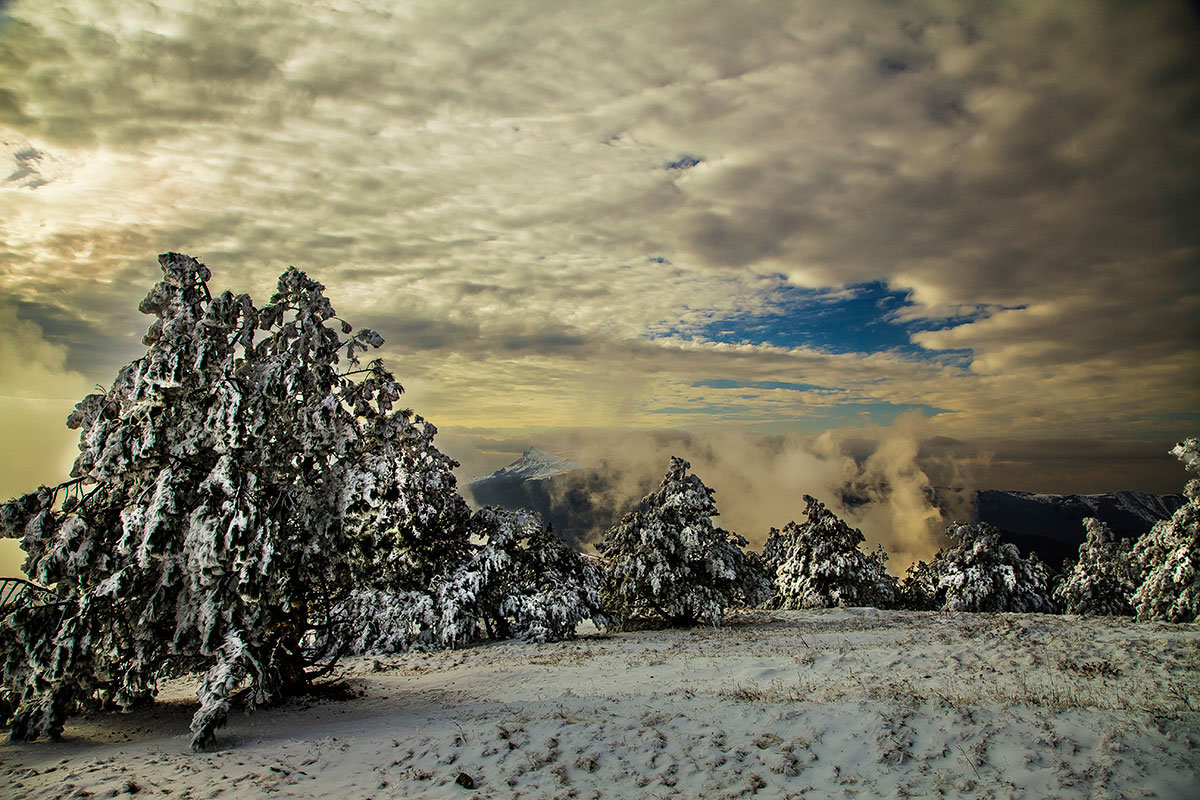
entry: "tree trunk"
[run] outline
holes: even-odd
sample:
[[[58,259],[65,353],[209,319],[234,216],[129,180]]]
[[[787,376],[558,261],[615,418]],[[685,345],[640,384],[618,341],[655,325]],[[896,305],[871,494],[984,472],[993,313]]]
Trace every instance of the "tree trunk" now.
[[[280,692],[282,697],[293,696],[307,692],[312,685],[302,647],[300,642],[308,629],[307,603],[297,602],[292,604],[291,613],[281,629],[280,649],[281,653],[278,665],[280,680]]]

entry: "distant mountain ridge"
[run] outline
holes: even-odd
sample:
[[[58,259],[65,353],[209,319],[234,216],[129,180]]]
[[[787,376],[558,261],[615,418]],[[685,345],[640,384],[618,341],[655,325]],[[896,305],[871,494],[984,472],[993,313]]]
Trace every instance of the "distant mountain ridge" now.
[[[582,465],[575,461],[564,459],[535,447],[525,449],[520,459],[488,475],[472,479],[470,486],[492,482],[514,480],[544,480],[568,472],[581,469]]]
[[[1025,552],[1032,550],[1051,566],[1058,567],[1065,558],[1076,558],[1079,544],[1085,539],[1082,524],[1084,518],[1093,517],[1105,522],[1119,538],[1136,538],[1151,528],[1157,521],[1170,518],[1185,502],[1181,494],[1160,495],[1129,491],[1082,495],[1055,495],[1003,490],[979,490],[974,497],[974,520],[990,523]]]
[[[1083,518],[1094,517],[1103,521],[1121,538],[1136,538],[1151,528],[1156,521],[1169,518],[1185,502],[1181,494],[1160,495],[1131,491],[1081,495],[1053,495],[1018,491],[985,489],[973,494],[973,521],[991,523],[1024,552],[1034,552],[1049,565],[1057,569],[1066,558],[1074,559],[1084,538]],[[470,481],[469,488],[476,504],[514,509],[525,508],[539,512],[558,534],[582,547],[616,522],[623,509],[598,506],[592,498],[612,496],[602,472],[531,446],[514,462],[494,472]],[[930,501],[942,510],[944,519],[951,520],[952,499],[960,492],[936,488],[930,491]],[[842,499],[852,506],[865,502],[865,496],[857,503],[854,491],[848,491]]]

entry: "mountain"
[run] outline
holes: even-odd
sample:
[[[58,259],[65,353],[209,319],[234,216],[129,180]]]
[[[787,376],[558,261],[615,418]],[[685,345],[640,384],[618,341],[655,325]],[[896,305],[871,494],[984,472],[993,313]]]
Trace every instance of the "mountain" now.
[[[975,494],[974,519],[992,524],[1024,552],[1035,551],[1049,566],[1058,567],[1066,557],[1074,559],[1085,535],[1081,520],[1087,517],[1094,517],[1105,522],[1119,538],[1135,538],[1144,533],[1158,521],[1169,518],[1184,502],[1182,495],[1158,495],[1129,491],[1087,495],[1050,495],[1015,491],[981,490]]]
[[[1135,538],[1146,532],[1157,521],[1168,518],[1184,503],[1182,495],[1158,495],[1129,491],[1087,495],[1057,495],[988,489],[977,491],[970,498],[974,521],[987,522],[1000,530],[1006,539],[1017,545],[1024,553],[1034,552],[1052,568],[1058,568],[1066,558],[1074,559],[1084,538],[1083,518],[1094,517],[1103,521],[1121,538]],[[561,536],[582,548],[614,524],[625,509],[611,507],[612,489],[602,472],[532,447],[515,462],[468,484],[475,502],[481,506],[494,505],[510,509],[527,508],[538,512]],[[932,489],[929,500],[942,510],[944,520],[954,519],[955,499],[963,495],[960,490]],[[841,501],[850,508],[868,502],[869,495],[862,492],[860,487],[848,486],[840,494]]]
[[[613,511],[596,505],[591,498],[600,495],[605,483],[597,472],[585,468],[577,462],[559,457],[534,447],[525,450],[521,458],[489,475],[472,480],[469,489],[475,502],[481,506],[497,506],[508,509],[529,509],[537,512],[561,536],[582,549],[593,530],[603,530],[612,524]]]
[[[563,459],[534,447],[529,447],[523,453],[521,458],[487,476],[474,479],[471,483],[471,487],[493,485],[511,481],[537,481],[546,480],[582,468],[578,462]]]

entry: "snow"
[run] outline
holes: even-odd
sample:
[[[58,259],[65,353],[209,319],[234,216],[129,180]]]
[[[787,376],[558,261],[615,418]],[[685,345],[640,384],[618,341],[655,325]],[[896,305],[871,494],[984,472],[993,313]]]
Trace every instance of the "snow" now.
[[[1195,438],[1190,438],[1176,444],[1171,453],[1184,463],[1186,469],[1195,473],[1200,474],[1200,442]]]
[[[121,714],[99,714],[72,719],[62,743],[0,744],[0,774],[17,797],[114,797],[137,791],[165,797],[526,797],[779,797],[1197,797],[1200,787],[1195,768],[1200,719],[1200,626],[1028,614],[946,614],[847,609],[731,613],[725,627],[583,635],[574,641],[538,645],[500,643],[463,650],[351,659],[341,670],[350,698],[309,697],[231,717],[212,753],[190,753],[188,723],[195,709],[194,677],[167,684],[156,705]]]
[[[1172,510],[1164,501],[1163,496],[1134,491],[1120,491],[1092,494],[1077,494],[1063,495],[1035,493],[1016,491],[1006,491],[1005,494],[1035,503],[1052,506],[1064,506],[1077,503],[1095,512],[1102,510],[1106,504],[1125,510],[1131,514],[1143,516],[1150,520],[1156,520],[1169,515]]]
[[[520,459],[488,475],[473,479],[471,483],[476,484],[494,480],[545,480],[581,468],[581,464],[574,461],[563,459],[534,447],[528,447]]]

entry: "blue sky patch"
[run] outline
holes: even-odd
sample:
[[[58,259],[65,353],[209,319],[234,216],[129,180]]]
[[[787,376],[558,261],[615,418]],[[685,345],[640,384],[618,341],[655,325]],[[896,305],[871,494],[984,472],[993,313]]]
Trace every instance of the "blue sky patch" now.
[[[916,410],[929,419],[947,410],[925,404],[880,402],[848,402],[814,408],[809,425],[799,424],[800,429],[824,430],[831,426],[889,425],[902,414]],[[696,415],[721,418],[731,417],[750,422],[758,421],[767,422],[777,418],[778,410],[763,408],[751,403],[718,403],[698,401],[687,405],[648,409],[647,413],[655,415]],[[734,395],[729,399],[752,401],[758,398],[753,395]],[[798,420],[793,419],[788,424],[793,427],[797,426]]]
[[[912,343],[909,337],[918,332],[944,329],[986,317],[990,310],[982,306],[956,317],[899,321],[897,311],[912,306],[911,292],[891,289],[882,281],[849,285],[844,289],[808,289],[782,284],[769,293],[761,310],[717,318],[692,328],[668,330],[666,334],[684,338],[735,344],[769,345],[789,348],[805,346],[836,354],[854,353],[898,352],[910,358],[956,365],[964,369],[970,365],[973,354],[970,349],[928,350]]]
[[[685,170],[690,169],[702,163],[705,159],[685,154],[675,160],[669,161],[664,164],[664,168],[668,170]]]
[[[810,384],[775,381],[743,381],[724,379],[709,379],[696,381],[690,385],[694,388],[738,389],[755,389],[768,390],[779,389],[802,392],[812,392],[823,393],[840,391],[836,389]]]

